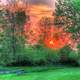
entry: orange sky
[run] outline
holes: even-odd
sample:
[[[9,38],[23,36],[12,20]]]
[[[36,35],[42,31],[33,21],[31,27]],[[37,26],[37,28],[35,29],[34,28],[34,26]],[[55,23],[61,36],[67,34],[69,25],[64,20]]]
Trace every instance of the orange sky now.
[[[29,15],[32,16],[39,18],[41,18],[45,16],[47,17],[51,17],[52,16],[52,12],[53,12],[52,8],[51,8],[46,5],[40,5],[42,4],[38,5],[31,5],[29,8]]]
[[[38,31],[41,31],[39,29],[40,26],[37,25],[40,19],[43,17],[49,17],[49,18],[53,18],[52,14],[53,14],[54,11],[53,11],[53,7],[50,6],[52,1],[53,2],[54,0],[45,0],[48,1],[48,2],[51,1],[51,2],[49,3],[49,5],[46,5],[46,4],[32,4],[26,7],[22,2],[21,2],[18,4],[21,9],[23,6],[24,5],[24,7],[28,8],[28,9],[26,9],[26,13],[29,14],[30,17],[30,21],[29,22],[30,22],[30,25],[28,25],[30,27],[29,30],[32,30],[34,34],[36,34],[36,36],[33,35],[33,36],[31,36],[29,34],[30,38],[33,38],[33,39],[31,39],[31,41],[30,40],[27,40],[30,41],[30,42],[35,43],[39,41],[39,34]],[[46,45],[50,46],[49,45],[52,45],[52,47],[56,48],[55,47],[59,47],[58,44],[60,45],[61,44],[61,40],[55,41],[55,43],[53,42],[54,41],[54,38],[51,39],[51,40],[50,39],[47,39],[47,41],[46,42],[49,40],[50,42],[49,42],[49,45],[46,43]],[[63,38],[66,39],[67,38],[67,36]],[[62,44],[66,44],[62,42]],[[27,24],[26,24],[26,27],[27,27]],[[25,28],[26,30],[27,28]],[[69,37],[68,40],[69,40]],[[66,40],[65,40],[66,43]],[[49,38],[49,36],[48,37]],[[53,44],[55,44],[53,45]],[[54,6],[54,5],[53,6]],[[10,7],[10,6],[9,6]],[[15,9],[15,8],[14,8]],[[28,10],[28,11],[27,11]],[[57,30],[58,31],[58,30]],[[27,32],[27,31],[26,31]],[[32,41],[33,41],[33,42]],[[55,45],[55,46],[54,46]]]
[[[33,45],[37,44],[40,39],[40,37],[39,37],[41,33],[40,29],[40,25],[39,27],[38,23],[40,20],[41,19],[43,18],[41,17],[47,17],[51,19],[52,22],[53,20],[54,19],[52,15],[53,11],[52,8],[48,7],[50,6],[43,5],[39,4],[41,5],[31,5],[29,8],[30,23],[32,23],[28,26],[30,27],[29,32],[31,29],[33,36],[29,33],[28,34],[28,39],[29,37],[28,42],[31,43]],[[49,29],[49,32],[46,33],[48,34],[43,42],[43,45],[44,43],[47,47],[54,48],[61,48],[66,45],[69,41],[70,37],[69,38],[69,33],[67,36],[67,32],[63,38],[62,36],[65,32],[61,29],[59,29],[55,28],[53,24],[53,26],[51,26],[54,27],[54,29],[53,27],[50,31]],[[58,33],[57,34],[60,33],[61,33],[61,35],[57,37],[60,39],[56,40],[56,38],[54,36],[57,35],[54,33]],[[52,34],[54,34],[54,35],[53,37]],[[44,26],[45,28],[45,25]]]

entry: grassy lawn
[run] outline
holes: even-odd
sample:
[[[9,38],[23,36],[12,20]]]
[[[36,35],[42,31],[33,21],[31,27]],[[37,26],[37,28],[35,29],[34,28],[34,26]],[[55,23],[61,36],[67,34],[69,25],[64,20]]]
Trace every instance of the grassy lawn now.
[[[54,68],[56,69],[52,68],[47,68],[49,69],[46,68],[42,71],[38,71],[42,69],[41,68],[24,68],[24,69],[29,71],[29,69],[32,71],[32,72],[24,74],[19,75],[17,74],[10,74],[0,75],[0,80],[80,80],[80,68],[71,68],[73,67],[68,68],[64,67],[65,68]]]

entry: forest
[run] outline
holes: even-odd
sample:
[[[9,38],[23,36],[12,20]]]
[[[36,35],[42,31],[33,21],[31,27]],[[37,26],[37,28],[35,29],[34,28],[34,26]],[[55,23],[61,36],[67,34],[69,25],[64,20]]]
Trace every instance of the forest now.
[[[3,5],[3,3],[0,7],[0,64],[4,66],[13,66],[30,65],[34,66],[35,65],[48,65],[63,64],[67,64],[75,66],[79,66],[80,64],[80,24],[80,8],[79,0],[75,1],[76,0],[67,0],[61,1],[63,0],[57,0],[55,3],[55,9],[52,8],[42,4],[38,5],[30,4],[25,0],[19,1],[11,0],[10,2],[9,0],[7,5]]]
[[[80,0],[0,0],[0,80],[80,80],[80,34]]]

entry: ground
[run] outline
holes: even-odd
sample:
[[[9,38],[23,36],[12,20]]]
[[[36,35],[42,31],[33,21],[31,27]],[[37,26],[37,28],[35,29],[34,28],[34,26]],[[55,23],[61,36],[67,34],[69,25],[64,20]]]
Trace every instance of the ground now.
[[[29,73],[23,74],[18,75],[20,74],[1,74],[0,76],[0,80],[80,80],[80,68],[69,67],[68,69],[68,67],[56,68],[43,68],[45,69],[39,68],[34,67],[32,68],[23,68],[27,70],[25,71],[31,71]]]

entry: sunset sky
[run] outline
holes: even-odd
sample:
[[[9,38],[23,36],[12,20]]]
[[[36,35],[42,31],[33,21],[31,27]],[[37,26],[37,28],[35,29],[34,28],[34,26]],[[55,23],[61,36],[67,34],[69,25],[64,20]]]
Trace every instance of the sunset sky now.
[[[47,5],[52,8],[54,9],[55,7],[55,1],[57,0],[26,0],[29,4],[34,4],[35,5],[42,4]],[[7,3],[7,1],[15,1],[13,0],[0,0],[0,4],[2,4],[6,5]],[[23,1],[25,0],[23,0],[21,0]]]
[[[57,0],[27,0],[29,3],[34,4],[42,4],[47,5],[54,8],[55,5],[55,1]]]

